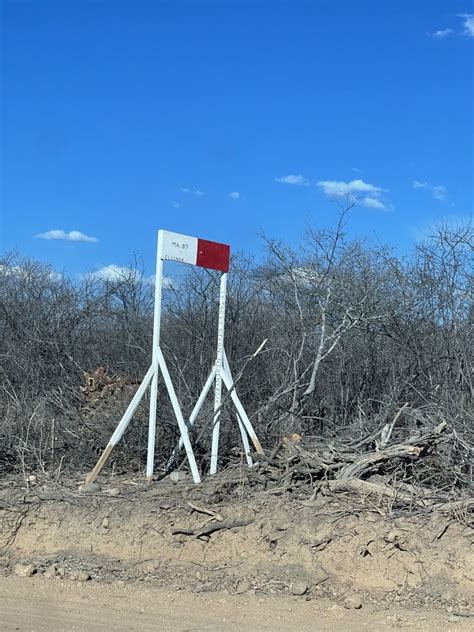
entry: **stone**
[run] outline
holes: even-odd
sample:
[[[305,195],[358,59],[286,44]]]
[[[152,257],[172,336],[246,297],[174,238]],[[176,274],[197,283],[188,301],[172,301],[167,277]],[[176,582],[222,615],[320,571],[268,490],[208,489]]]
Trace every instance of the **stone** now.
[[[243,581],[240,581],[236,588],[235,594],[243,594],[247,592],[251,589],[251,585],[249,581],[245,580],[241,580]]]
[[[453,614],[448,617],[448,622],[451,623],[455,623],[459,622],[461,618],[458,616]]]
[[[116,488],[111,488],[103,492],[109,496],[116,497],[120,496],[120,489]]]
[[[344,599],[343,604],[346,609],[360,609],[362,608],[362,604],[361,599],[355,596],[348,596]]]
[[[108,529],[109,527],[109,519],[107,517],[103,517],[105,518],[103,519],[101,525],[104,529]]]
[[[16,576],[23,577],[30,577],[36,573],[37,571],[36,567],[32,564],[16,564],[14,568],[14,572]]]
[[[97,483],[86,483],[84,484],[79,486],[79,491],[85,493],[96,493],[100,491],[101,489],[100,485]]]
[[[64,577],[66,573],[64,568],[63,567],[59,567],[58,569],[57,567],[57,575],[60,577]]]
[[[170,480],[174,482],[178,482],[186,480],[187,476],[185,472],[176,470],[176,471],[171,472],[169,476]]]
[[[57,572],[56,565],[54,564],[52,564],[44,571],[43,576],[46,578],[51,579],[55,577]]]
[[[86,571],[80,571],[77,576],[77,580],[80,581],[87,581],[91,580],[91,574]]]
[[[295,581],[291,586],[290,591],[291,589],[291,594],[295,596],[301,596],[305,595],[308,591],[309,590],[309,586],[306,582],[302,581]]]

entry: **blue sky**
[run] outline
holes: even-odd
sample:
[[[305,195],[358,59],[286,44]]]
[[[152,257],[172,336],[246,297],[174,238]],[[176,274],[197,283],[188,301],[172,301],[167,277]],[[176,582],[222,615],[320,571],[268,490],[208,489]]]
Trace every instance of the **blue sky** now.
[[[405,253],[411,242],[439,217],[468,218],[473,210],[473,105],[474,5],[468,1],[407,1],[219,2],[9,1],[2,0],[2,146],[1,249],[39,258],[72,275],[113,265],[127,265],[134,252],[142,255],[148,273],[153,271],[156,230],[160,227],[223,242],[258,256],[262,246],[259,231],[295,244],[307,225],[330,226],[335,222],[336,206],[332,198],[356,194],[360,202],[351,214],[349,233],[388,243]]]

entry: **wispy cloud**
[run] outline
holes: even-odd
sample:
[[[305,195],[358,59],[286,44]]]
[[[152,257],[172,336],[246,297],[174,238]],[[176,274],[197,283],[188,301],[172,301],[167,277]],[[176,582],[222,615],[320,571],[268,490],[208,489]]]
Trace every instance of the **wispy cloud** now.
[[[173,208],[178,209],[182,206],[181,205],[178,201],[173,201],[172,204]]]
[[[195,190],[185,187],[181,187],[180,190],[184,193],[193,195],[197,197],[200,197],[204,195],[203,192],[198,189],[195,189]]]
[[[360,203],[368,208],[380,210],[391,210],[392,207],[384,201],[381,198],[385,190],[382,188],[366,182],[360,178],[349,182],[333,180],[319,181],[317,185],[327,197],[334,199],[341,198],[348,198],[352,201]]]
[[[447,189],[443,186],[433,186],[432,189],[432,193],[434,198],[438,200],[444,200],[446,199]]]
[[[449,28],[440,29],[430,34],[432,37],[440,40],[445,39],[450,36],[463,36],[474,37],[474,14],[463,13],[465,14],[457,14],[456,18],[457,17],[462,19],[462,30]]]
[[[61,240],[74,242],[91,243],[97,243],[98,239],[95,237],[89,236],[79,231],[75,230],[67,232],[63,230],[56,229],[35,235],[36,239],[37,238],[48,240]]]
[[[435,31],[437,32],[432,33],[432,36],[437,39],[443,39],[455,33],[454,32],[451,28],[446,28],[446,29]]]
[[[240,193],[238,192],[231,192],[230,194],[229,192],[229,197],[234,200],[239,200],[240,198]]]
[[[447,190],[445,186],[439,185],[431,185],[430,183],[417,180],[412,180],[412,188],[417,189],[424,189],[430,192],[436,200],[442,201],[446,199],[447,195]]]
[[[472,14],[458,14],[457,18],[458,17],[459,17],[463,19],[464,34],[470,36],[470,37],[474,37],[474,15]]]
[[[309,180],[306,179],[303,175],[299,174],[297,175],[291,174],[289,175],[275,178],[276,182],[292,185],[303,186],[309,186],[310,184]]]

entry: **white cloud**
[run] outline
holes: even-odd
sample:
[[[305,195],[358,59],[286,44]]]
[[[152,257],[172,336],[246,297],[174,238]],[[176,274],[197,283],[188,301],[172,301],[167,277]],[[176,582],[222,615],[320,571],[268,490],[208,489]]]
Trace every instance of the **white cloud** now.
[[[434,198],[438,200],[445,200],[447,191],[445,187],[443,186],[433,186],[432,189],[432,193]]]
[[[42,274],[42,270],[36,270],[33,268],[26,266],[8,266],[1,264],[0,267],[0,275],[23,278],[25,279],[37,277],[37,276]],[[47,278],[53,281],[59,281],[63,279],[63,274],[57,272],[53,270],[49,270],[46,274]]]
[[[310,182],[303,176],[301,174],[297,175],[289,174],[291,175],[274,178],[277,182],[282,183],[293,185],[302,186],[309,186]]]
[[[447,190],[445,186],[439,185],[432,185],[427,182],[423,182],[416,180],[412,180],[412,187],[415,189],[425,189],[431,192],[434,198],[441,201],[446,199],[447,195]]]
[[[42,233],[38,234],[34,237],[47,240],[61,240],[77,242],[90,243],[94,243],[98,242],[98,238],[86,235],[79,231],[74,230],[67,232],[63,230],[56,229],[52,230]]]
[[[173,201],[172,204],[175,209],[179,209],[181,206],[181,204],[177,201]]]
[[[147,276],[142,276],[141,272],[135,268],[132,268],[124,266],[119,266],[115,264],[111,264],[102,267],[97,270],[82,276],[97,280],[115,282],[121,282],[131,280],[137,283],[141,280],[146,284],[154,285],[155,281],[155,275]],[[162,284],[163,288],[172,288],[172,283],[171,279],[167,277],[163,277]]]
[[[332,199],[339,198],[347,198],[353,203],[358,202],[368,208],[380,210],[390,210],[394,208],[381,199],[385,190],[382,188],[366,182],[361,179],[356,179],[348,182],[332,180],[326,181],[318,181],[317,185],[327,197]]]
[[[163,276],[162,279],[162,288],[165,289],[171,289],[175,286],[172,279],[169,277]],[[155,281],[156,275],[152,275],[144,278],[145,283],[152,285],[155,285]]]
[[[362,180],[358,179],[350,182],[338,181],[318,181],[317,186],[321,188],[326,196],[331,197],[344,197],[350,195],[356,195],[359,193],[369,193],[373,196],[378,196],[383,192],[382,188],[373,185],[365,182]]]
[[[455,32],[452,29],[448,28],[445,29],[436,31],[437,32],[432,33],[432,36],[438,39],[443,39],[450,35],[451,35]]]
[[[186,187],[185,188],[181,187],[180,190],[184,193],[193,195],[197,197],[200,197],[204,195],[203,192],[198,189],[194,190]]]
[[[366,197],[361,200],[362,204],[368,208],[370,208],[382,210],[388,210],[388,206],[378,199],[373,197]]]
[[[238,192],[231,192],[230,194],[229,192],[229,197],[233,199],[234,200],[239,200],[240,198],[240,193]]]
[[[458,18],[459,17],[463,18],[464,22],[464,34],[470,36],[470,37],[474,37],[474,15],[472,14],[458,14]]]
[[[112,265],[104,266],[97,270],[88,274],[89,277],[100,280],[109,281],[117,281],[124,280],[132,276],[138,281],[140,274],[138,271],[131,268],[119,266],[114,264],[110,264]]]

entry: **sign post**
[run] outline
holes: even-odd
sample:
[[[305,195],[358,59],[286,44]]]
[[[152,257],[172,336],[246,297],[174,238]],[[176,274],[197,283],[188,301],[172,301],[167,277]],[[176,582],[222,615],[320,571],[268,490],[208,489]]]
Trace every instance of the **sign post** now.
[[[224,348],[225,310],[226,305],[227,277],[230,261],[230,249],[228,245],[187,236],[167,231],[159,230],[158,235],[155,287],[152,363],[105,449],[94,468],[87,477],[87,482],[93,482],[106,463],[114,447],[120,440],[145,392],[151,381],[146,479],[151,480],[154,469],[158,383],[160,369],[180,431],[178,450],[184,445],[191,472],[195,483],[199,483],[201,479],[190,438],[188,428],[193,426],[209,391],[214,383],[214,415],[213,420],[210,474],[217,473],[222,393],[222,384],[229,391],[231,399],[236,409],[238,424],[248,465],[252,465],[249,437],[258,453],[264,453],[249,419],[237,395]],[[186,424],[176,394],[160,344],[160,336],[163,272],[163,265],[166,260],[176,261],[222,272],[220,283],[217,347],[216,359],[208,378]],[[170,465],[174,457],[174,452],[167,464]]]
[[[222,397],[222,376],[223,364],[224,342],[225,314],[227,279],[227,272],[221,275],[218,321],[217,350],[216,367],[214,402],[214,407],[215,415],[213,421],[210,474],[215,474],[217,470],[220,423],[220,409]]]

